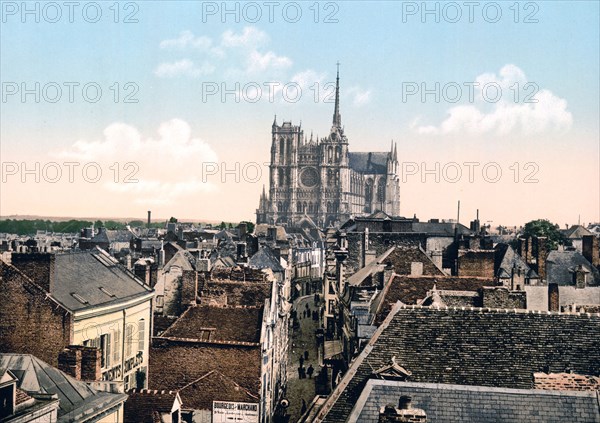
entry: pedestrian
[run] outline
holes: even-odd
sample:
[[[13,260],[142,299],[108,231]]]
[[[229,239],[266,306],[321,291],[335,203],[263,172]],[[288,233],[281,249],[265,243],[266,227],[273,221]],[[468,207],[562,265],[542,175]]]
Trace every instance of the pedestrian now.
[[[300,377],[301,375],[300,379],[305,379],[306,377],[306,370],[304,366],[301,366],[300,371]]]
[[[298,367],[298,373],[299,379],[302,379],[303,368],[302,365]]]
[[[304,360],[304,358],[302,354],[299,357],[299,362],[300,366],[303,366]]]
[[[309,354],[308,350],[305,350],[304,353],[304,359],[307,360],[308,360]]]
[[[308,377],[312,379],[312,375],[314,371],[314,367],[310,364],[307,370]]]
[[[304,414],[307,410],[307,405],[305,400],[303,399],[302,398],[301,415],[305,415]]]

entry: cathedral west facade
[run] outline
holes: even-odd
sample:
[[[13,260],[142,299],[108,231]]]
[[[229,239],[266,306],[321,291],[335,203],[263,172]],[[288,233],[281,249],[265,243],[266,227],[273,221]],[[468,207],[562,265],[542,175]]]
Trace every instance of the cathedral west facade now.
[[[352,216],[367,215],[380,210],[391,216],[399,215],[400,202],[397,152],[394,142],[388,152],[349,152],[349,144],[342,125],[339,107],[339,69],[336,80],[335,106],[332,125],[329,135],[321,139],[306,138],[300,125],[296,126],[287,121],[278,126],[276,118],[273,123],[270,165],[270,184],[268,193],[263,189],[257,213],[257,223],[280,224],[291,226],[299,225],[303,220],[308,220],[320,227],[341,224]]]

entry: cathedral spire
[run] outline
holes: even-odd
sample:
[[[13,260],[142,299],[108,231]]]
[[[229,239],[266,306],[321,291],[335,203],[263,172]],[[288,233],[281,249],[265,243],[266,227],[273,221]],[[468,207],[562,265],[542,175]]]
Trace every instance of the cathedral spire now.
[[[341,116],[339,112],[339,68],[340,64],[341,63],[337,62],[337,68],[336,87],[335,102],[335,106],[333,118],[333,125],[337,127],[341,128]]]
[[[276,115],[276,113],[274,116],[273,127],[277,126]]]

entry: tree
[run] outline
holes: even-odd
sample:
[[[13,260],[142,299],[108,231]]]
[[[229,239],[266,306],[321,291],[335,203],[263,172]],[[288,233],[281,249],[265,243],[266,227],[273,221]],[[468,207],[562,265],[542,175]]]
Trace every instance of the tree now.
[[[545,219],[536,219],[538,220],[533,220],[525,224],[521,236],[526,238],[529,237],[547,237],[547,246],[548,250],[556,250],[559,245],[570,245],[570,242],[566,239],[564,235],[560,230],[559,226]]]
[[[218,228],[222,230],[226,228],[227,226],[225,222],[223,220],[219,226],[218,224]]]
[[[173,217],[170,217],[169,222],[170,223],[176,223],[178,222],[177,218]]]

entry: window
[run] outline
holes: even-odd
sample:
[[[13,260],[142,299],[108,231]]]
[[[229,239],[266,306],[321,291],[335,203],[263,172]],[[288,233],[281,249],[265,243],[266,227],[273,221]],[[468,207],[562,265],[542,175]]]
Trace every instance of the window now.
[[[111,361],[111,338],[110,334],[105,334],[100,337],[101,361],[101,367],[106,368],[110,367]]]
[[[133,325],[131,324],[127,324],[126,327],[125,348],[125,356],[124,358],[130,357],[132,354],[133,332]]]
[[[141,319],[138,323],[138,351],[142,351],[144,350],[145,334],[145,323],[144,319]]]
[[[113,353],[113,361],[115,364],[119,362],[120,358],[121,340],[121,333],[120,329],[114,332]]]

